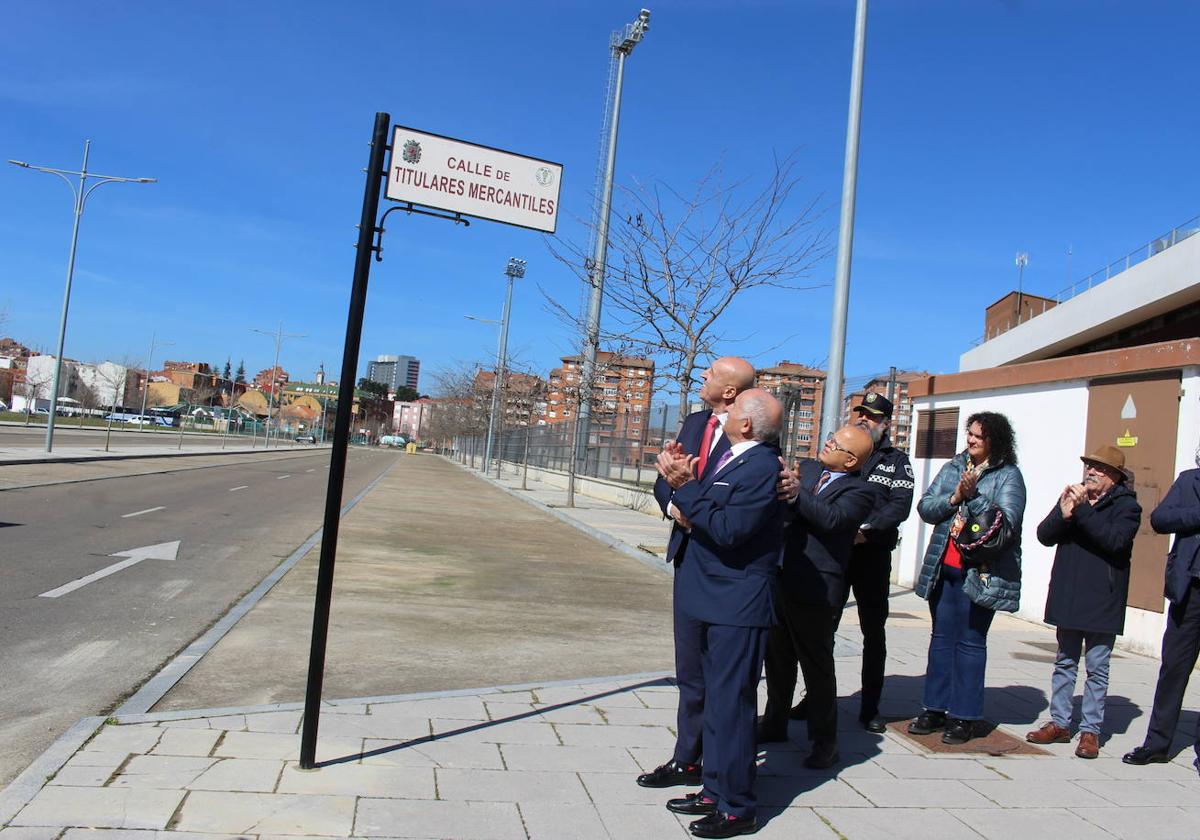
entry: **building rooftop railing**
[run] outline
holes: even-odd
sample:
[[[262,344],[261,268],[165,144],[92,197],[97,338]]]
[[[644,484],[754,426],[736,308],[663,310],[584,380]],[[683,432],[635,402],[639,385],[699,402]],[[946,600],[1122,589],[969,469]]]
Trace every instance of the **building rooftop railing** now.
[[[1123,256],[1059,291],[1054,297],[1056,303],[1060,304],[1118,275],[1196,234],[1200,234],[1200,214],[1140,246]],[[971,343],[972,348],[978,346],[992,337],[982,336]]]

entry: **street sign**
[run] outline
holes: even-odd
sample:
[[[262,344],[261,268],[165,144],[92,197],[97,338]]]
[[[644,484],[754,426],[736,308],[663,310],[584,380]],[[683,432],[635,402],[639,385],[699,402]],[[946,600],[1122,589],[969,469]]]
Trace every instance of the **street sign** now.
[[[563,165],[400,126],[394,126],[391,163],[388,168],[386,198],[550,233],[555,233]]]

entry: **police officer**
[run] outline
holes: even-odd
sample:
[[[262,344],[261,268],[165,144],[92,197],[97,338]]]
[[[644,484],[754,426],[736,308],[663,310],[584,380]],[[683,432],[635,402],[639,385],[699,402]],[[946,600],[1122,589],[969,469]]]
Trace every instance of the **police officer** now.
[[[886,660],[885,624],[889,613],[891,554],[898,541],[900,524],[908,518],[912,507],[914,487],[912,467],[907,455],[893,446],[888,435],[893,411],[893,404],[882,394],[870,393],[853,410],[857,416],[853,422],[870,433],[875,448],[862,467],[862,474],[876,491],[876,502],[869,516],[859,529],[850,563],[849,581],[856,603],[863,640],[862,669],[862,696],[859,719],[867,730],[874,733],[884,733],[886,722],[879,714]],[[802,702],[793,711],[792,717],[804,714]]]

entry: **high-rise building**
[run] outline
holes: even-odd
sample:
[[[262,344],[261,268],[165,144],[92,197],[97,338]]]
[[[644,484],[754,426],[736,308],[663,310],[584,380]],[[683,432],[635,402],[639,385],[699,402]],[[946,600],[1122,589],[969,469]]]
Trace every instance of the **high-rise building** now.
[[[641,457],[640,449],[645,442],[650,421],[650,407],[655,368],[653,360],[598,350],[596,358],[596,379],[594,383],[589,446],[611,447],[619,443],[625,448],[626,454],[622,456],[630,463],[638,463]],[[545,413],[545,423],[551,425],[573,421],[578,402],[577,393],[584,364],[581,356],[562,356],[562,367],[551,370]]]
[[[374,360],[368,363],[367,379],[387,386],[390,392],[395,392],[399,387],[406,386],[414,389],[418,389],[420,362],[413,356],[381,355]]]
[[[772,367],[756,370],[757,386],[775,395],[784,406],[784,427],[781,433],[780,445],[783,452],[788,459],[815,457],[820,448],[819,431],[826,371],[784,360]]]

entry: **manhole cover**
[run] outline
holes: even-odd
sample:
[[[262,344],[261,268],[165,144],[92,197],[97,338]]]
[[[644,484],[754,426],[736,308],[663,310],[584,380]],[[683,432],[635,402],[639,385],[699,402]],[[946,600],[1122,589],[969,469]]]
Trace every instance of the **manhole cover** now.
[[[996,756],[1011,755],[1050,755],[1049,752],[1003,731],[990,722],[984,722],[983,726],[989,729],[987,734],[973,739],[962,745],[948,745],[943,743],[941,731],[922,736],[910,734],[906,731],[911,719],[888,723],[888,727],[891,731],[933,753],[979,753]]]

